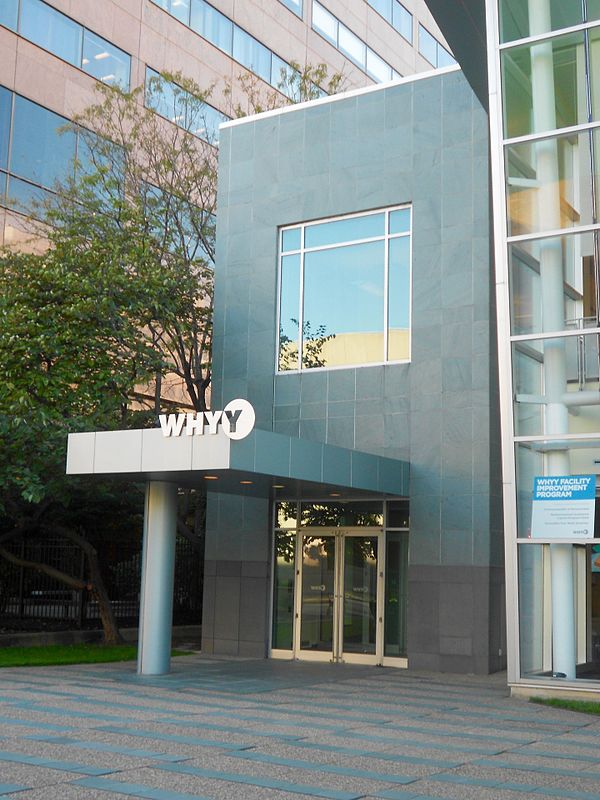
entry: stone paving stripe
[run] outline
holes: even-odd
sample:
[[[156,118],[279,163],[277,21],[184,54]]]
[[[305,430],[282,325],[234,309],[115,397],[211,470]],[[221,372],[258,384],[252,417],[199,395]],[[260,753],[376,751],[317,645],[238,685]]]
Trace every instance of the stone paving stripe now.
[[[84,705],[101,706],[106,707],[106,701],[98,699],[72,692],[51,691],[45,690],[44,697],[57,697],[70,699],[75,703]],[[110,705],[113,707],[155,714],[173,715],[173,709],[160,706],[141,705],[113,700]],[[180,713],[187,716],[198,712],[190,711],[181,711]],[[38,707],[34,700],[20,702],[26,702]],[[10,702],[18,703],[18,699],[14,699]]]
[[[358,800],[365,796],[363,792],[355,793],[318,787],[263,777],[247,775],[236,773],[228,773],[179,764],[163,764],[155,766],[157,769],[202,777],[209,779],[262,787],[295,793],[312,795],[316,797],[323,797],[329,800]]]
[[[506,748],[483,748],[467,746],[460,744],[445,744],[417,741],[413,741],[409,742],[400,742],[406,746],[418,749],[431,749],[440,750],[446,752],[466,752],[484,755],[495,755],[506,752]],[[374,734],[365,734],[361,732],[349,731],[337,728],[335,735],[345,739],[351,737],[366,741],[383,742],[397,745],[399,741],[398,737],[382,736]],[[297,746],[310,746],[310,744],[302,740],[297,742]],[[529,742],[525,742],[521,744],[529,744]]]
[[[243,750],[253,745],[249,744],[235,744],[221,741],[163,733],[156,731],[143,730],[121,726],[102,726],[95,729],[100,732],[114,733],[119,734],[142,738],[156,739],[163,741],[171,741],[184,744],[196,745],[221,749],[226,750]]]
[[[400,754],[394,754],[357,748],[351,748],[343,746],[328,745],[303,741],[298,741],[293,743],[294,747],[332,752],[360,757],[376,758],[381,760],[402,763],[406,763],[443,768],[452,768],[461,766],[463,762],[453,762]]]
[[[547,795],[554,796],[560,798],[564,798],[564,800],[598,800],[600,795],[596,792],[592,794],[575,790],[561,789],[547,787],[538,790],[538,792]]]
[[[113,769],[99,768],[73,762],[54,760],[20,753],[5,751],[0,751],[0,761],[11,762],[34,766],[44,767],[61,771],[85,774],[93,776],[109,774],[114,771]]]
[[[360,731],[349,731],[337,727],[335,735],[345,738],[361,739],[374,742],[388,742],[392,744],[407,744],[406,740],[396,736],[380,736],[375,733],[364,733]],[[505,752],[506,748],[493,748],[492,751],[478,747],[464,747],[458,744],[432,744],[428,742],[413,742],[411,746],[416,747],[420,745],[437,750],[457,750],[462,753],[468,752],[486,755],[492,755]],[[410,733],[421,733],[426,736],[445,736],[460,739],[493,739],[493,736],[476,736],[475,734],[441,733],[432,730],[411,728],[407,726],[406,731]],[[519,745],[534,744],[535,740],[519,740],[509,743]]]
[[[466,786],[481,786],[482,788],[499,789],[520,792],[529,792],[562,798],[564,800],[598,800],[598,793],[581,792],[570,789],[556,789],[549,786],[540,786],[535,784],[506,782],[502,781],[485,780],[482,778],[471,778],[460,775],[431,775],[428,780],[440,781],[444,783],[454,783]],[[595,776],[588,773],[587,778],[594,778]]]
[[[426,795],[416,794],[413,792],[409,792],[393,790],[389,790],[372,795],[373,797],[380,798],[383,800],[446,800],[445,798],[430,796],[432,795]]]
[[[87,712],[77,711],[71,708],[63,708],[56,706],[46,706],[28,701],[21,704],[17,704],[13,707],[57,716],[70,717],[103,721],[114,721],[119,722],[124,721],[129,722],[131,717],[122,717],[115,715],[102,714]],[[106,703],[102,704],[106,707]]]
[[[513,762],[493,759],[480,759],[471,763],[475,766],[482,766],[503,769],[516,770],[544,774],[568,777],[587,778],[597,778],[598,776],[590,772],[533,765],[517,764]]]
[[[523,745],[536,743],[537,739],[530,739],[528,740],[516,737],[506,736],[499,736],[490,734],[458,733],[453,729],[451,730],[442,728],[436,725],[435,729],[429,728],[421,728],[409,725],[399,725],[393,722],[386,725],[386,730],[413,733],[419,733],[428,736],[435,735],[448,736],[467,739],[474,739],[478,741],[485,740],[489,740],[495,742],[505,742],[511,744]],[[361,733],[349,732],[349,735],[360,737]]]
[[[444,783],[455,784],[469,786],[476,786],[484,788],[506,788],[510,787],[513,791],[530,792],[541,791],[542,787],[538,784],[529,784],[512,782],[510,784],[499,779],[486,779],[478,777],[473,777],[454,774],[448,774],[446,775],[433,775],[428,777],[428,780],[433,780]]]
[[[205,796],[195,795],[154,788],[140,784],[128,783],[101,778],[88,778],[75,781],[70,785],[81,786],[87,788],[116,793],[151,800],[211,800]]]
[[[16,784],[0,784],[0,796],[8,794],[22,791],[26,791],[33,788],[33,787]]]
[[[42,722],[37,720],[28,720],[18,719],[8,716],[0,716],[0,723],[25,727],[37,728],[45,730],[49,730],[57,732],[70,732],[74,731],[74,727]]]
[[[339,731],[340,727],[339,723],[333,724],[320,724],[312,721],[280,719],[274,719],[271,717],[258,717],[255,715],[245,715],[237,713],[233,708],[226,711],[211,711],[205,712],[207,716],[217,716],[230,717],[239,720],[256,722],[261,721],[268,722],[269,725],[277,726],[300,727],[318,730]],[[268,714],[280,713],[284,713],[289,716],[288,712],[282,712],[278,709],[270,708]]]
[[[594,764],[600,764],[600,753],[595,756],[588,756],[580,754],[569,754],[552,751],[534,750],[527,749],[522,752],[516,751],[511,751],[511,754],[526,757],[531,756],[578,761]]]
[[[494,717],[500,721],[511,722],[522,722],[540,726],[551,726],[555,727],[557,724],[557,719],[541,719],[537,716],[529,716],[514,714],[507,712],[495,713],[466,710],[454,709],[451,713],[456,716],[463,716],[477,718],[487,718]],[[581,727],[585,727],[589,722],[576,723],[571,721],[566,727],[577,729]]]
[[[116,753],[121,755],[159,760],[171,761],[176,762],[189,759],[189,756],[180,756],[171,754],[126,747],[121,745],[111,745],[107,743],[91,741],[76,740],[66,737],[54,737],[34,735],[25,736],[26,739],[54,744],[62,744],[80,749],[91,750],[98,752]]]
[[[295,708],[288,707],[282,708],[278,707],[269,709],[269,714],[285,715],[294,719],[301,713],[304,717],[311,718],[338,720],[344,722],[348,721],[353,722],[359,722],[365,724],[381,725],[395,721],[391,719],[384,720],[374,719],[367,719],[364,715],[336,714],[306,711],[299,707]],[[209,711],[206,715],[217,716],[231,716],[235,718],[242,718],[235,713],[235,709],[232,709],[228,712],[219,711],[217,712]],[[256,720],[255,716],[250,718]],[[419,715],[420,720],[423,715]],[[337,726],[339,728],[339,721]]]
[[[233,757],[252,761],[320,772],[328,773],[360,778],[376,780],[389,783],[410,784],[419,779],[414,776],[408,776],[391,773],[391,774],[329,764],[321,764],[316,762],[273,756],[266,754],[245,751],[228,754]]]
[[[167,724],[176,725],[189,728],[196,728],[239,734],[245,734],[259,737],[274,738],[285,741],[298,741],[301,737],[272,731],[268,732],[257,731],[252,728],[241,728],[238,726],[231,726],[219,725],[212,723],[207,723],[201,720],[195,722],[173,718],[157,720],[155,721],[160,724]],[[264,722],[270,725],[270,720],[265,718]],[[254,720],[257,721],[255,716]]]

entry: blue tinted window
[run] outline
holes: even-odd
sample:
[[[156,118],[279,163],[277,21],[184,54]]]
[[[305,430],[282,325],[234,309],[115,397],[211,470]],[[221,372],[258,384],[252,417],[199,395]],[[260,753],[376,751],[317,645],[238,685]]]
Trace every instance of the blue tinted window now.
[[[300,254],[282,257],[281,272],[279,338],[279,370],[298,370],[299,325],[300,309],[299,310],[300,294]]]
[[[272,54],[271,79],[271,85],[278,89],[283,93],[296,101],[300,101],[300,84],[298,72],[292,68],[289,64],[274,54]]]
[[[396,0],[393,0],[392,19],[392,25],[401,35],[411,43],[413,40],[413,18],[411,13],[400,3]]]
[[[8,188],[6,194],[6,204],[21,213],[29,214],[35,211],[37,205],[44,204],[53,198],[57,198],[55,194],[45,189],[17,178],[12,175],[8,177]]]
[[[368,0],[369,5],[370,5],[387,20],[390,21],[392,12],[391,10],[392,4],[392,0]]]
[[[432,65],[437,66],[437,40],[421,25],[419,25],[419,51],[421,55],[429,61]]]
[[[384,264],[385,242],[379,241],[306,253],[304,265],[304,288],[302,325],[303,337],[302,361],[305,367],[313,366],[315,357],[324,362],[321,366],[339,366],[344,364],[382,362],[383,358],[384,282],[385,277]]]
[[[173,16],[185,24],[189,26],[190,16],[190,0],[155,0],[153,1],[167,11]]]
[[[75,154],[75,134],[69,131],[59,135],[58,129],[65,125],[67,121],[62,117],[17,95],[14,104],[13,133],[10,160],[10,172],[51,189],[57,181],[63,180],[69,175]]]
[[[21,0],[21,10],[19,30],[21,35],[66,61],[79,67],[81,63],[82,45],[82,27],[64,15],[39,0]]]
[[[18,0],[3,0],[0,3],[0,24],[13,30],[16,30],[17,26],[18,12]]]
[[[378,82],[383,82],[391,80],[392,76],[392,71],[389,65],[369,48],[367,48],[367,55],[366,70],[371,77]]]
[[[8,151],[10,135],[12,100],[12,93],[3,87],[0,87],[0,169],[8,169]]]
[[[251,36],[235,25],[233,33],[233,56],[236,60],[268,82],[270,83],[271,79],[271,52]]]
[[[299,16],[302,17],[302,0],[280,0],[282,3]]]
[[[438,43],[437,52],[438,60],[437,67],[444,67],[453,65],[457,63],[453,57],[442,45]]]
[[[146,106],[153,109],[160,115],[202,139],[214,144],[218,143],[218,129],[220,124],[230,119],[208,104],[201,101],[177,85],[165,79],[155,71],[147,67],[146,72]]]
[[[231,54],[232,48],[233,24],[230,20],[203,0],[192,0],[191,15],[191,20],[190,24],[192,28],[219,48],[227,53]]]
[[[312,27],[319,33],[327,39],[336,47],[338,46],[338,20],[317,2],[313,0],[312,13]]]
[[[410,299],[411,265],[410,208],[361,214],[320,223],[310,223],[281,230],[279,314],[280,318],[278,371],[301,370],[410,360]]]
[[[392,360],[404,360],[409,358],[410,354],[409,340],[410,288],[410,237],[399,237],[389,240],[388,307],[388,348],[387,359]]]
[[[125,90],[129,90],[130,80],[130,56],[126,53],[90,31],[84,30],[83,46],[82,69],[102,82],[111,85],[117,85]]]
[[[390,221],[389,225],[391,234],[405,233],[410,231],[410,211],[409,207],[404,209],[401,209],[390,212]]]
[[[282,251],[285,252],[300,249],[301,243],[301,228],[293,228],[293,229],[282,230]]]
[[[328,245],[337,243],[381,236],[385,235],[385,217],[384,213],[380,213],[310,225],[305,228],[305,247],[309,248]]]

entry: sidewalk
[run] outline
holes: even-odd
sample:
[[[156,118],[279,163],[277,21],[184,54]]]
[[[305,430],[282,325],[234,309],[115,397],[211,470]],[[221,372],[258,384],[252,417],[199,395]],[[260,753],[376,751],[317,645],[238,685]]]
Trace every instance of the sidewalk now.
[[[162,678],[137,678],[132,663],[0,670],[0,796],[29,800],[121,800],[125,797],[171,800],[210,798],[217,800],[313,800],[318,797],[333,800],[409,800],[413,798],[472,800],[598,800],[600,796],[600,718],[547,708],[508,697],[503,675],[486,678],[408,672],[370,667],[209,658],[196,655],[175,660],[173,674]]]

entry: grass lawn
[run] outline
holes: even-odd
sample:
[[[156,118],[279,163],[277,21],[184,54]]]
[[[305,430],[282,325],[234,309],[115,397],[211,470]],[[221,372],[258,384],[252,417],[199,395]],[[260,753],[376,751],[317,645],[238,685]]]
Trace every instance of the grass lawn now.
[[[137,646],[128,644],[122,645],[107,646],[100,644],[87,644],[83,643],[72,645],[58,645],[0,648],[0,667],[43,666],[89,663],[101,663],[136,660],[137,656]],[[171,656],[190,655],[189,651],[172,650]]]
[[[530,697],[530,702],[573,711],[597,715],[600,715],[600,702],[591,701],[556,698]]]

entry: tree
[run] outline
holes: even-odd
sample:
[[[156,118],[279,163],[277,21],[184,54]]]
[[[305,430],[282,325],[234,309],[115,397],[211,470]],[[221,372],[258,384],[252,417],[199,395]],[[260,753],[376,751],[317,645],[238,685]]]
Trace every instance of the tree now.
[[[68,432],[153,425],[165,399],[165,383],[175,376],[181,391],[168,402],[200,411],[207,410],[211,370],[212,317],[212,268],[215,252],[215,232],[218,113],[207,103],[210,93],[177,73],[152,76],[146,87],[127,92],[98,83],[98,99],[67,126],[77,138],[77,157],[72,170],[49,200],[34,207],[31,221],[36,233],[47,237],[49,249],[40,255],[4,251],[0,263],[0,378],[5,389],[0,398],[0,556],[49,574],[76,589],[89,589],[100,602],[106,641],[119,638],[85,512],[91,489],[83,482],[64,479],[65,440]],[[77,543],[87,557],[89,579],[86,583],[46,564],[25,562],[6,547],[21,536],[57,533]],[[204,507],[203,498],[187,494],[177,529],[200,547]],[[290,92],[305,100],[317,91],[314,82],[325,77],[324,66],[292,70],[285,78]],[[288,102],[281,93],[261,92],[241,82],[241,93],[255,112],[265,103]],[[107,502],[119,502],[109,485],[103,489]]]

